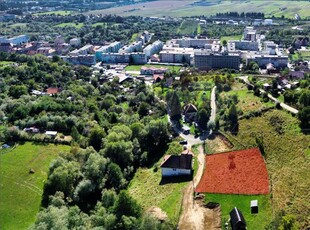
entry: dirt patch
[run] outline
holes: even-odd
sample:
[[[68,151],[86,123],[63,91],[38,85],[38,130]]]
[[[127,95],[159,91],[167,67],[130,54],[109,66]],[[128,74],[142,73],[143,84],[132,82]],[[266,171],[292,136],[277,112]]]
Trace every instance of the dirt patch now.
[[[162,222],[168,219],[168,217],[166,213],[167,212],[162,211],[159,207],[153,206],[149,208],[146,212],[148,214],[152,216],[158,220]]]
[[[231,150],[233,146],[227,139],[227,138],[222,135],[216,135],[216,137],[215,138],[211,140],[207,140],[206,143],[208,145],[208,149],[209,149],[208,153],[213,153],[217,152],[217,153],[221,152],[225,152]]]
[[[195,191],[197,192],[210,193],[235,194],[269,194],[269,182],[267,169],[263,158],[258,148],[249,149],[216,154],[206,156],[206,168],[202,177]]]
[[[194,198],[193,193],[194,195],[194,188],[200,180],[202,176],[204,167],[205,157],[202,146],[200,146],[199,149],[198,159],[199,165],[197,173],[192,183],[189,184],[184,193],[183,197],[182,206],[183,208],[179,223],[179,229],[184,230],[193,230],[216,229],[221,229],[220,220],[221,222],[221,214],[220,209],[209,209],[205,207],[203,196],[199,198],[199,196]]]

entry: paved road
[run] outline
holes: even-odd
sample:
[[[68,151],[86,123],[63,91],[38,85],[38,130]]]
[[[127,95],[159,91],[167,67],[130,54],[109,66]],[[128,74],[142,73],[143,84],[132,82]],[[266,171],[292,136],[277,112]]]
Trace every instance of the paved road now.
[[[216,86],[214,86],[211,93],[211,115],[209,120],[215,122],[216,114],[216,97],[215,93],[216,89]]]
[[[281,102],[277,99],[272,96],[272,95],[268,93],[268,98],[275,102],[275,103],[280,102],[280,104],[281,108],[282,108],[294,114],[297,114],[298,112],[298,110],[286,104]],[[251,84],[248,79],[248,76],[241,76],[243,77],[238,77],[243,80],[245,84],[250,85],[253,87],[255,86]],[[267,92],[262,89],[260,89],[261,94],[262,93],[264,93]]]

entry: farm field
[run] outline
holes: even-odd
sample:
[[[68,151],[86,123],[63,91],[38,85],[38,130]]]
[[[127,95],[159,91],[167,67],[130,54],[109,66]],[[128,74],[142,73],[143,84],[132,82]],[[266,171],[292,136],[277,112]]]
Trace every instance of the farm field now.
[[[19,229],[26,229],[34,222],[36,215],[39,210],[43,191],[43,186],[46,179],[50,163],[53,159],[57,157],[58,153],[62,151],[69,151],[70,147],[68,146],[49,144],[33,144],[29,142],[24,143],[13,149],[6,149],[0,150],[0,225],[2,230]],[[28,173],[30,169],[34,170],[33,174]]]
[[[270,195],[241,195],[219,194],[206,194],[205,199],[206,203],[211,202],[215,202],[221,204],[222,220],[222,226],[227,222],[230,217],[229,214],[232,209],[236,207],[241,211],[246,221],[247,227],[249,229],[264,229],[265,226],[271,222],[272,213]],[[250,205],[250,200],[258,200],[258,207],[259,211],[258,214],[251,214]]]
[[[183,66],[179,66],[165,65],[157,65],[147,64],[145,65],[129,65],[124,69],[127,71],[140,71],[142,66],[149,67],[155,67],[160,68],[162,67],[170,69],[172,71],[174,71],[179,72],[182,67]]]
[[[238,194],[254,195],[261,194],[269,194],[269,189],[268,174],[264,160],[258,148],[252,148],[250,149],[241,150],[209,155],[206,156],[206,166],[202,177],[196,189],[196,192],[203,193]]]
[[[310,199],[309,189],[310,185],[310,177],[309,164],[310,166],[309,150],[310,136],[303,134],[300,128],[298,119],[286,112],[281,110],[275,110],[264,113],[261,117],[257,117],[249,119],[243,119],[239,121],[239,131],[237,135],[230,139],[237,149],[245,148],[239,145],[240,142],[247,147],[257,147],[255,138],[261,138],[266,156],[265,159],[269,176],[272,199],[272,203],[274,214],[279,213],[282,209],[293,215],[300,224],[303,229],[310,225],[310,221],[308,215],[310,212],[310,202],[303,202]]]
[[[296,13],[300,15],[303,18],[310,16],[310,3],[306,1],[273,1],[262,0],[238,1],[236,5],[236,1],[222,1],[218,4],[213,0],[207,1],[211,4],[201,5],[192,3],[196,1],[159,1],[148,2],[100,10],[91,11],[86,14],[114,14],[126,16],[130,15],[145,16],[168,16],[179,17],[203,15],[209,16],[218,13],[224,13],[228,11],[243,12],[264,12],[267,17],[280,17],[283,15],[286,17],[293,18]]]

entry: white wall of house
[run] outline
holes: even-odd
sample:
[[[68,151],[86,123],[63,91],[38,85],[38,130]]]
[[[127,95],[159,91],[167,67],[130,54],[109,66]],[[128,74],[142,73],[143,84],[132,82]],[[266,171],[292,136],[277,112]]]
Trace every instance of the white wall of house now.
[[[182,169],[166,168],[161,168],[162,172],[162,176],[171,176],[186,175],[191,175],[191,170],[189,169]]]

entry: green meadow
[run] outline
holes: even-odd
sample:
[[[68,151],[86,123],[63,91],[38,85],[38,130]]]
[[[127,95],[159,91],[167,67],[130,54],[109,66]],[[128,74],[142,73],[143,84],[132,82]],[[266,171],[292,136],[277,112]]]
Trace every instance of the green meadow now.
[[[69,146],[49,144],[35,144],[28,142],[15,147],[0,150],[0,225],[2,230],[21,229],[26,229],[35,221],[36,215],[40,207],[44,184],[51,161],[56,158],[60,152],[70,150]],[[29,173],[30,169],[34,170],[34,173]]]

